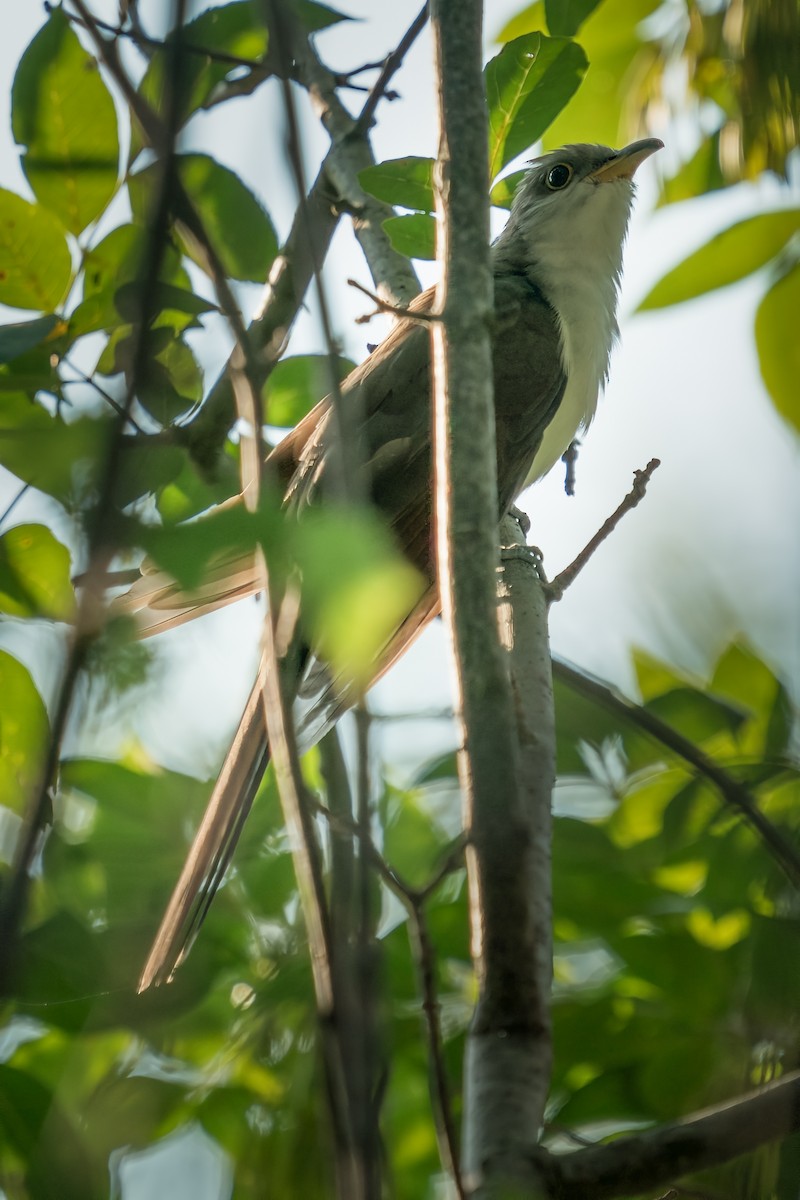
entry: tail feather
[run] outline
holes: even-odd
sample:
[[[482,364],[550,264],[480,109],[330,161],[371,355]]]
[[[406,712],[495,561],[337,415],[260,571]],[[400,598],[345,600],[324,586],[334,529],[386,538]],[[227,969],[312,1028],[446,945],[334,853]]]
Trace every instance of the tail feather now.
[[[225,873],[270,758],[264,715],[262,685],[259,677],[251,692],[242,719],[183,867],[166,909],[140,977],[138,991],[142,992],[151,986],[169,982],[188,953]]]
[[[154,568],[146,562],[139,578],[127,591],[112,602],[112,613],[135,616],[138,636],[143,638],[167,631],[258,592],[262,585],[252,555],[210,564],[201,584],[193,590],[182,590],[168,573]]]

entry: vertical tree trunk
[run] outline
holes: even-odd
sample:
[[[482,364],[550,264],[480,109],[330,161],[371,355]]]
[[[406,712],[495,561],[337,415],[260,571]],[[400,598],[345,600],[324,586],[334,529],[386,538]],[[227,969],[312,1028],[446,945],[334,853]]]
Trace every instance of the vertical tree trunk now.
[[[443,268],[441,319],[433,331],[437,548],[442,607],[452,635],[463,738],[460,766],[467,831],[473,955],[479,986],[479,1000],[468,1040],[465,1078],[464,1161],[466,1187],[472,1196],[488,1197],[541,1194],[534,1159],[549,1066],[549,1044],[540,984],[542,963],[550,946],[536,944],[540,928],[531,906],[534,846],[520,775],[521,758],[507,659],[499,641],[497,619],[497,492],[491,357],[492,284],[488,240],[486,112],[481,67],[481,4],[473,0],[439,0],[431,5],[439,79],[440,144],[437,168],[437,206],[441,219],[439,258]],[[548,1049],[543,1068],[539,1056],[544,1043]]]

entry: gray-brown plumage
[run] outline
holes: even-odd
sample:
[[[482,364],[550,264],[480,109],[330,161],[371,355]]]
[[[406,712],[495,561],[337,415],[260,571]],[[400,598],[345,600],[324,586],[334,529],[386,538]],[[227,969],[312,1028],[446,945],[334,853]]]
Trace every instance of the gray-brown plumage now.
[[[616,297],[636,166],[662,145],[652,138],[617,152],[601,146],[570,146],[535,161],[518,191],[509,222],[493,248],[495,307],[493,350],[499,518],[528,480],[544,473],[561,455],[580,428],[591,421],[616,331]],[[427,590],[389,642],[374,671],[377,679],[438,611],[432,527],[431,385],[429,331],[417,321],[402,319],[381,345],[341,385],[342,402],[358,415],[359,452],[364,461],[369,496],[391,528],[403,553],[428,582]],[[255,686],[141,977],[140,989],[169,979],[187,951],[226,868],[269,758],[259,685]],[[330,400],[323,400],[268,457],[267,469],[283,483],[287,507],[298,513],[329,498],[337,472],[331,469],[337,449]],[[217,568],[193,597],[182,597],[170,580],[156,572],[145,574],[120,603],[130,611],[143,611],[146,632],[164,629],[257,590],[259,580],[251,563],[240,561]],[[312,659],[298,690],[306,701],[308,729],[329,724],[348,703],[346,682],[332,680]],[[431,288],[411,303],[411,312],[429,313],[435,298]]]

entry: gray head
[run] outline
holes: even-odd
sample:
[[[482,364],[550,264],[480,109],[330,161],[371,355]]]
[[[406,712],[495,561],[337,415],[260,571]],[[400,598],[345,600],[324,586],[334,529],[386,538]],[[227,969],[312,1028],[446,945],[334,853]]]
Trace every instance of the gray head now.
[[[637,141],[618,151],[602,145],[581,144],[568,145],[534,160],[517,190],[508,224],[498,240],[497,249],[504,257],[509,253],[529,263],[537,263],[546,277],[572,263],[580,265],[586,254],[617,276],[621,262],[621,253],[634,193],[633,176],[638,166],[664,144],[653,138]]]

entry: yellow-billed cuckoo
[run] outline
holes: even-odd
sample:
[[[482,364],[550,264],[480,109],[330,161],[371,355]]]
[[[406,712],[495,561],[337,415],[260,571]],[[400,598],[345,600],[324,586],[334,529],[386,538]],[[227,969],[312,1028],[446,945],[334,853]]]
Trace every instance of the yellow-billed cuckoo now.
[[[492,248],[495,307],[493,350],[499,514],[503,514],[525,483],[543,475],[558,461],[578,431],[591,423],[617,332],[616,310],[624,241],[634,192],[633,176],[638,166],[663,144],[647,138],[618,151],[600,145],[571,145],[535,160],[517,190],[509,220]],[[389,643],[374,672],[377,679],[439,610],[432,533],[431,387],[429,333],[419,322],[402,318],[380,346],[341,385],[342,402],[359,413],[361,447],[368,464],[370,498],[391,527],[401,550],[428,581],[428,589]],[[187,952],[226,869],[269,758],[260,685],[255,686],[142,973],[140,989],[168,980]],[[161,573],[149,570],[120,602],[129,611],[137,611],[146,633],[166,629],[260,589],[259,577],[251,561],[213,571],[199,592],[187,598]],[[286,505],[299,513],[331,492],[329,464],[335,443],[330,398],[317,405],[269,456],[268,467],[285,485]],[[347,706],[331,677],[312,658],[297,691],[306,695],[309,726],[326,727]],[[435,289],[428,289],[410,304],[411,312],[430,312]]]

